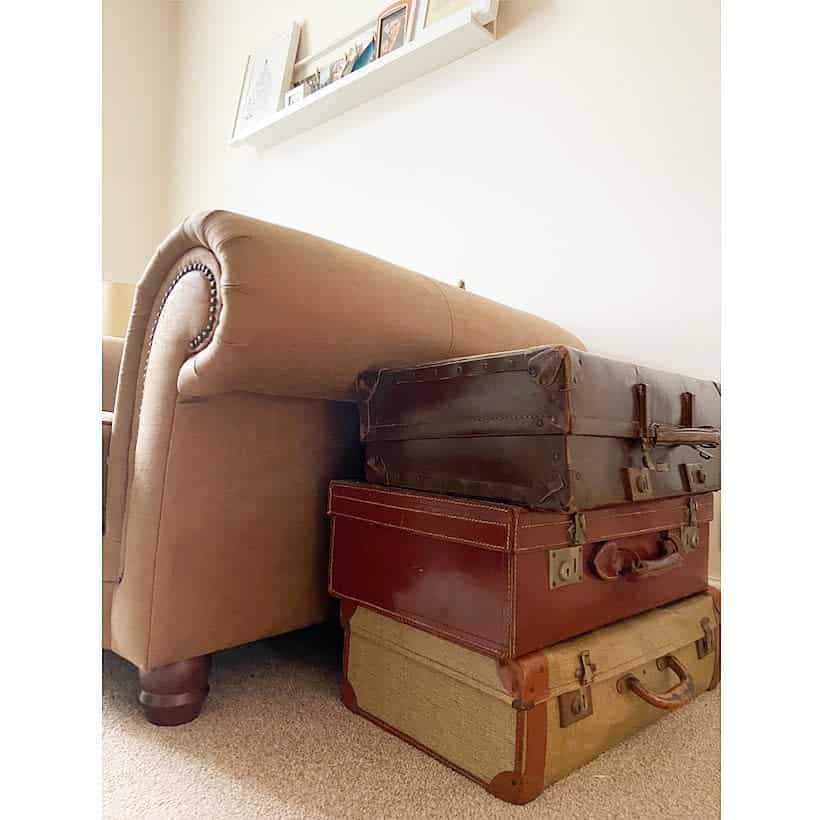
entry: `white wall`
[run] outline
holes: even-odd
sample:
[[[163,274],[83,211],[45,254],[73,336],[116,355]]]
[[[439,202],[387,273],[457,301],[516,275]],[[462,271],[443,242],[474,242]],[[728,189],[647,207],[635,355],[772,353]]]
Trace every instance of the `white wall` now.
[[[169,197],[171,225],[195,210],[219,206],[313,232],[384,257],[446,281],[464,278],[470,290],[553,319],[582,337],[591,349],[704,377],[719,379],[719,245],[720,241],[719,0],[518,0],[502,4],[497,43],[259,155],[251,148],[226,147],[246,53],[293,18],[307,21],[308,50],[315,50],[379,11],[379,0],[276,2],[264,0],[184,0],[179,9],[177,75]]]
[[[140,277],[148,260],[173,223],[170,217],[170,168],[176,44],[175,18],[177,5],[166,0],[103,0],[103,34],[102,45],[103,81],[103,279],[119,282],[134,282]]]

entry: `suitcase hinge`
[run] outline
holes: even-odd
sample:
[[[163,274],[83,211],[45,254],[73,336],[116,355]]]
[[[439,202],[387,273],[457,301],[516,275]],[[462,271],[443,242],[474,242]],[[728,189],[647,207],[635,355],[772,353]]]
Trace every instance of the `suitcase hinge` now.
[[[586,523],[585,516],[581,513],[574,513],[572,519],[569,529],[569,534],[572,545],[583,545],[586,541]]]
[[[597,668],[591,661],[589,651],[585,651],[580,654],[580,669],[576,672],[576,676],[579,680],[582,686],[588,686],[592,684],[595,672]]]
[[[689,552],[695,549],[699,546],[699,535],[697,511],[697,502],[692,496],[688,500],[688,507],[686,517],[686,522],[681,528],[681,544],[683,552]]]
[[[592,714],[593,710],[591,687],[596,667],[591,661],[589,652],[585,651],[580,654],[580,667],[576,675],[582,685],[580,689],[563,694],[558,697],[560,727],[565,727]]]
[[[572,584],[580,583],[583,579],[583,547],[586,537],[585,528],[586,524],[584,515],[580,513],[574,513],[568,529],[571,546],[548,551],[548,566],[549,588],[553,589]]]
[[[698,639],[695,641],[698,659],[701,659],[715,651],[715,630],[709,617],[701,619],[701,625],[704,631],[704,637]]]

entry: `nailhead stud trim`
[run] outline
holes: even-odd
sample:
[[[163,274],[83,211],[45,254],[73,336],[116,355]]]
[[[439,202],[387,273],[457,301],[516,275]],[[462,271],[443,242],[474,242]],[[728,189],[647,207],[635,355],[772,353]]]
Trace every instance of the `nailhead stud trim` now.
[[[191,262],[184,266],[171,281],[160,302],[159,311],[151,327],[145,360],[144,372],[147,372],[148,363],[151,349],[161,313],[171,293],[183,276],[193,272],[197,272],[207,281],[209,288],[209,309],[207,322],[201,331],[188,342],[189,350],[193,351],[208,339],[216,323],[217,297],[217,283],[215,275],[208,266],[201,262]]]

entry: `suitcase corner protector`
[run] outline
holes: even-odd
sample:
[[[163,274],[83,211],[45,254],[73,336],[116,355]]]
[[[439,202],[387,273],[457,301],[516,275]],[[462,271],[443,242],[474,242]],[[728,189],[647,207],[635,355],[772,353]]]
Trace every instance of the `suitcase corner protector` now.
[[[507,802],[520,805],[528,803],[539,796],[545,789],[544,777],[543,772],[540,777],[513,771],[504,771],[495,776],[485,787],[489,793],[498,798]]]
[[[515,659],[507,658],[496,658],[496,667],[498,676],[505,690],[514,697],[513,708],[520,710],[528,710],[545,699],[548,686],[546,663],[539,653],[532,653]]]
[[[567,360],[570,354],[566,347],[560,346],[546,346],[536,350],[527,362],[527,371],[530,377],[540,386],[549,386],[555,384],[566,365]]]

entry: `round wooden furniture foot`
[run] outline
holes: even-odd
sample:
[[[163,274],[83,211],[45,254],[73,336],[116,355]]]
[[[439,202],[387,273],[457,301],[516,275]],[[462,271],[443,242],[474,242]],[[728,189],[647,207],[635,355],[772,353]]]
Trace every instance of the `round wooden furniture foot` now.
[[[153,724],[163,726],[176,726],[192,721],[199,715],[209,691],[208,679],[211,663],[211,655],[205,655],[159,667],[150,671],[139,670],[140,693],[138,698],[147,719]]]

